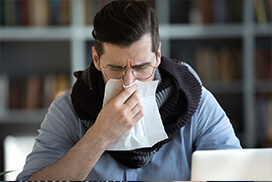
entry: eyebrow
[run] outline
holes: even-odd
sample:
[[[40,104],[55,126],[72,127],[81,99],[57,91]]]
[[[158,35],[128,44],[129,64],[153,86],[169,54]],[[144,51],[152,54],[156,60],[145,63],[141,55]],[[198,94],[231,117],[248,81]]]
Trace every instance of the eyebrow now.
[[[125,67],[118,65],[111,64],[107,64],[107,66],[110,66],[116,68],[125,68]]]
[[[152,62],[145,62],[131,66],[133,68],[141,66],[144,66],[149,64]],[[126,66],[122,66],[113,64],[107,64],[107,66],[110,66],[116,68],[126,68]]]
[[[131,66],[132,68],[136,67],[143,66],[150,64],[152,62],[144,62],[142,63],[141,63],[137,65]]]

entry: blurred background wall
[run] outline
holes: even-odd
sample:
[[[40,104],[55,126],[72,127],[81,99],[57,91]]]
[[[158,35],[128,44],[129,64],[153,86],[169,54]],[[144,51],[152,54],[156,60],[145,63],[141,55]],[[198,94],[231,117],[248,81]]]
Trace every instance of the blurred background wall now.
[[[261,147],[272,147],[272,9],[272,0],[147,0],[148,3],[156,9],[159,20],[163,55],[178,59],[188,63],[198,72],[204,84],[215,96],[229,117],[244,148]],[[91,35],[92,27],[92,20],[95,14],[108,0],[0,0],[0,162],[0,171],[17,170],[6,176],[5,180],[13,180],[20,171],[25,161],[25,156],[31,149],[39,127],[47,111],[49,104],[60,94],[70,89],[74,81],[73,72],[84,68],[91,60],[91,48],[94,42]],[[14,160],[15,156],[21,157]],[[0,180],[5,179],[0,175]]]

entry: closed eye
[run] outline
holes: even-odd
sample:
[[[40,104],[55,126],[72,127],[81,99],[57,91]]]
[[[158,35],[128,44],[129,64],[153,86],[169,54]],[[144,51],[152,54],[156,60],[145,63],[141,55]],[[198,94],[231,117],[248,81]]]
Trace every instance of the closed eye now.
[[[108,65],[108,68],[113,71],[123,71],[125,68],[121,66]]]
[[[139,65],[136,65],[132,67],[135,71],[140,70],[146,69],[150,64],[149,62],[147,63],[143,63]]]
[[[146,69],[149,65],[140,65],[142,66],[137,66],[133,67],[133,70],[137,71],[141,71]]]

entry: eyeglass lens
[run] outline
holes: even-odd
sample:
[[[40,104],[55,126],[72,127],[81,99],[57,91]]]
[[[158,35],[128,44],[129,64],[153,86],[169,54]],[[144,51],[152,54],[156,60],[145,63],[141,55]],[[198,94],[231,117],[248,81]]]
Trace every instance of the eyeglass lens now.
[[[129,68],[132,70],[132,72],[137,79],[146,79],[150,78],[153,74],[155,67],[153,67],[150,65],[145,65],[143,66],[137,66],[133,68]],[[109,66],[108,65],[105,69],[105,73],[108,78],[116,79],[120,79],[123,78],[128,70],[127,70],[128,68],[123,68],[119,67],[117,68]]]

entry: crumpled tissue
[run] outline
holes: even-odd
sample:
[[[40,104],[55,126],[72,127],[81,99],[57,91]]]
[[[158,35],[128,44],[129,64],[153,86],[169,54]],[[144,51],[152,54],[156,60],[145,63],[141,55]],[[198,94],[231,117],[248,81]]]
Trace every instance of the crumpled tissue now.
[[[162,121],[156,101],[155,93],[159,81],[153,81],[143,82],[136,80],[134,83],[128,86],[122,86],[126,88],[135,84],[138,86],[138,90],[140,94],[140,102],[144,109],[144,115],[136,125],[126,134],[122,138],[115,142],[110,145],[106,150],[132,150],[140,148],[144,148],[151,147],[158,142],[168,138],[163,126]],[[110,79],[107,83],[105,87],[105,91],[103,103],[103,107],[108,100],[118,87],[120,83],[120,80]]]

